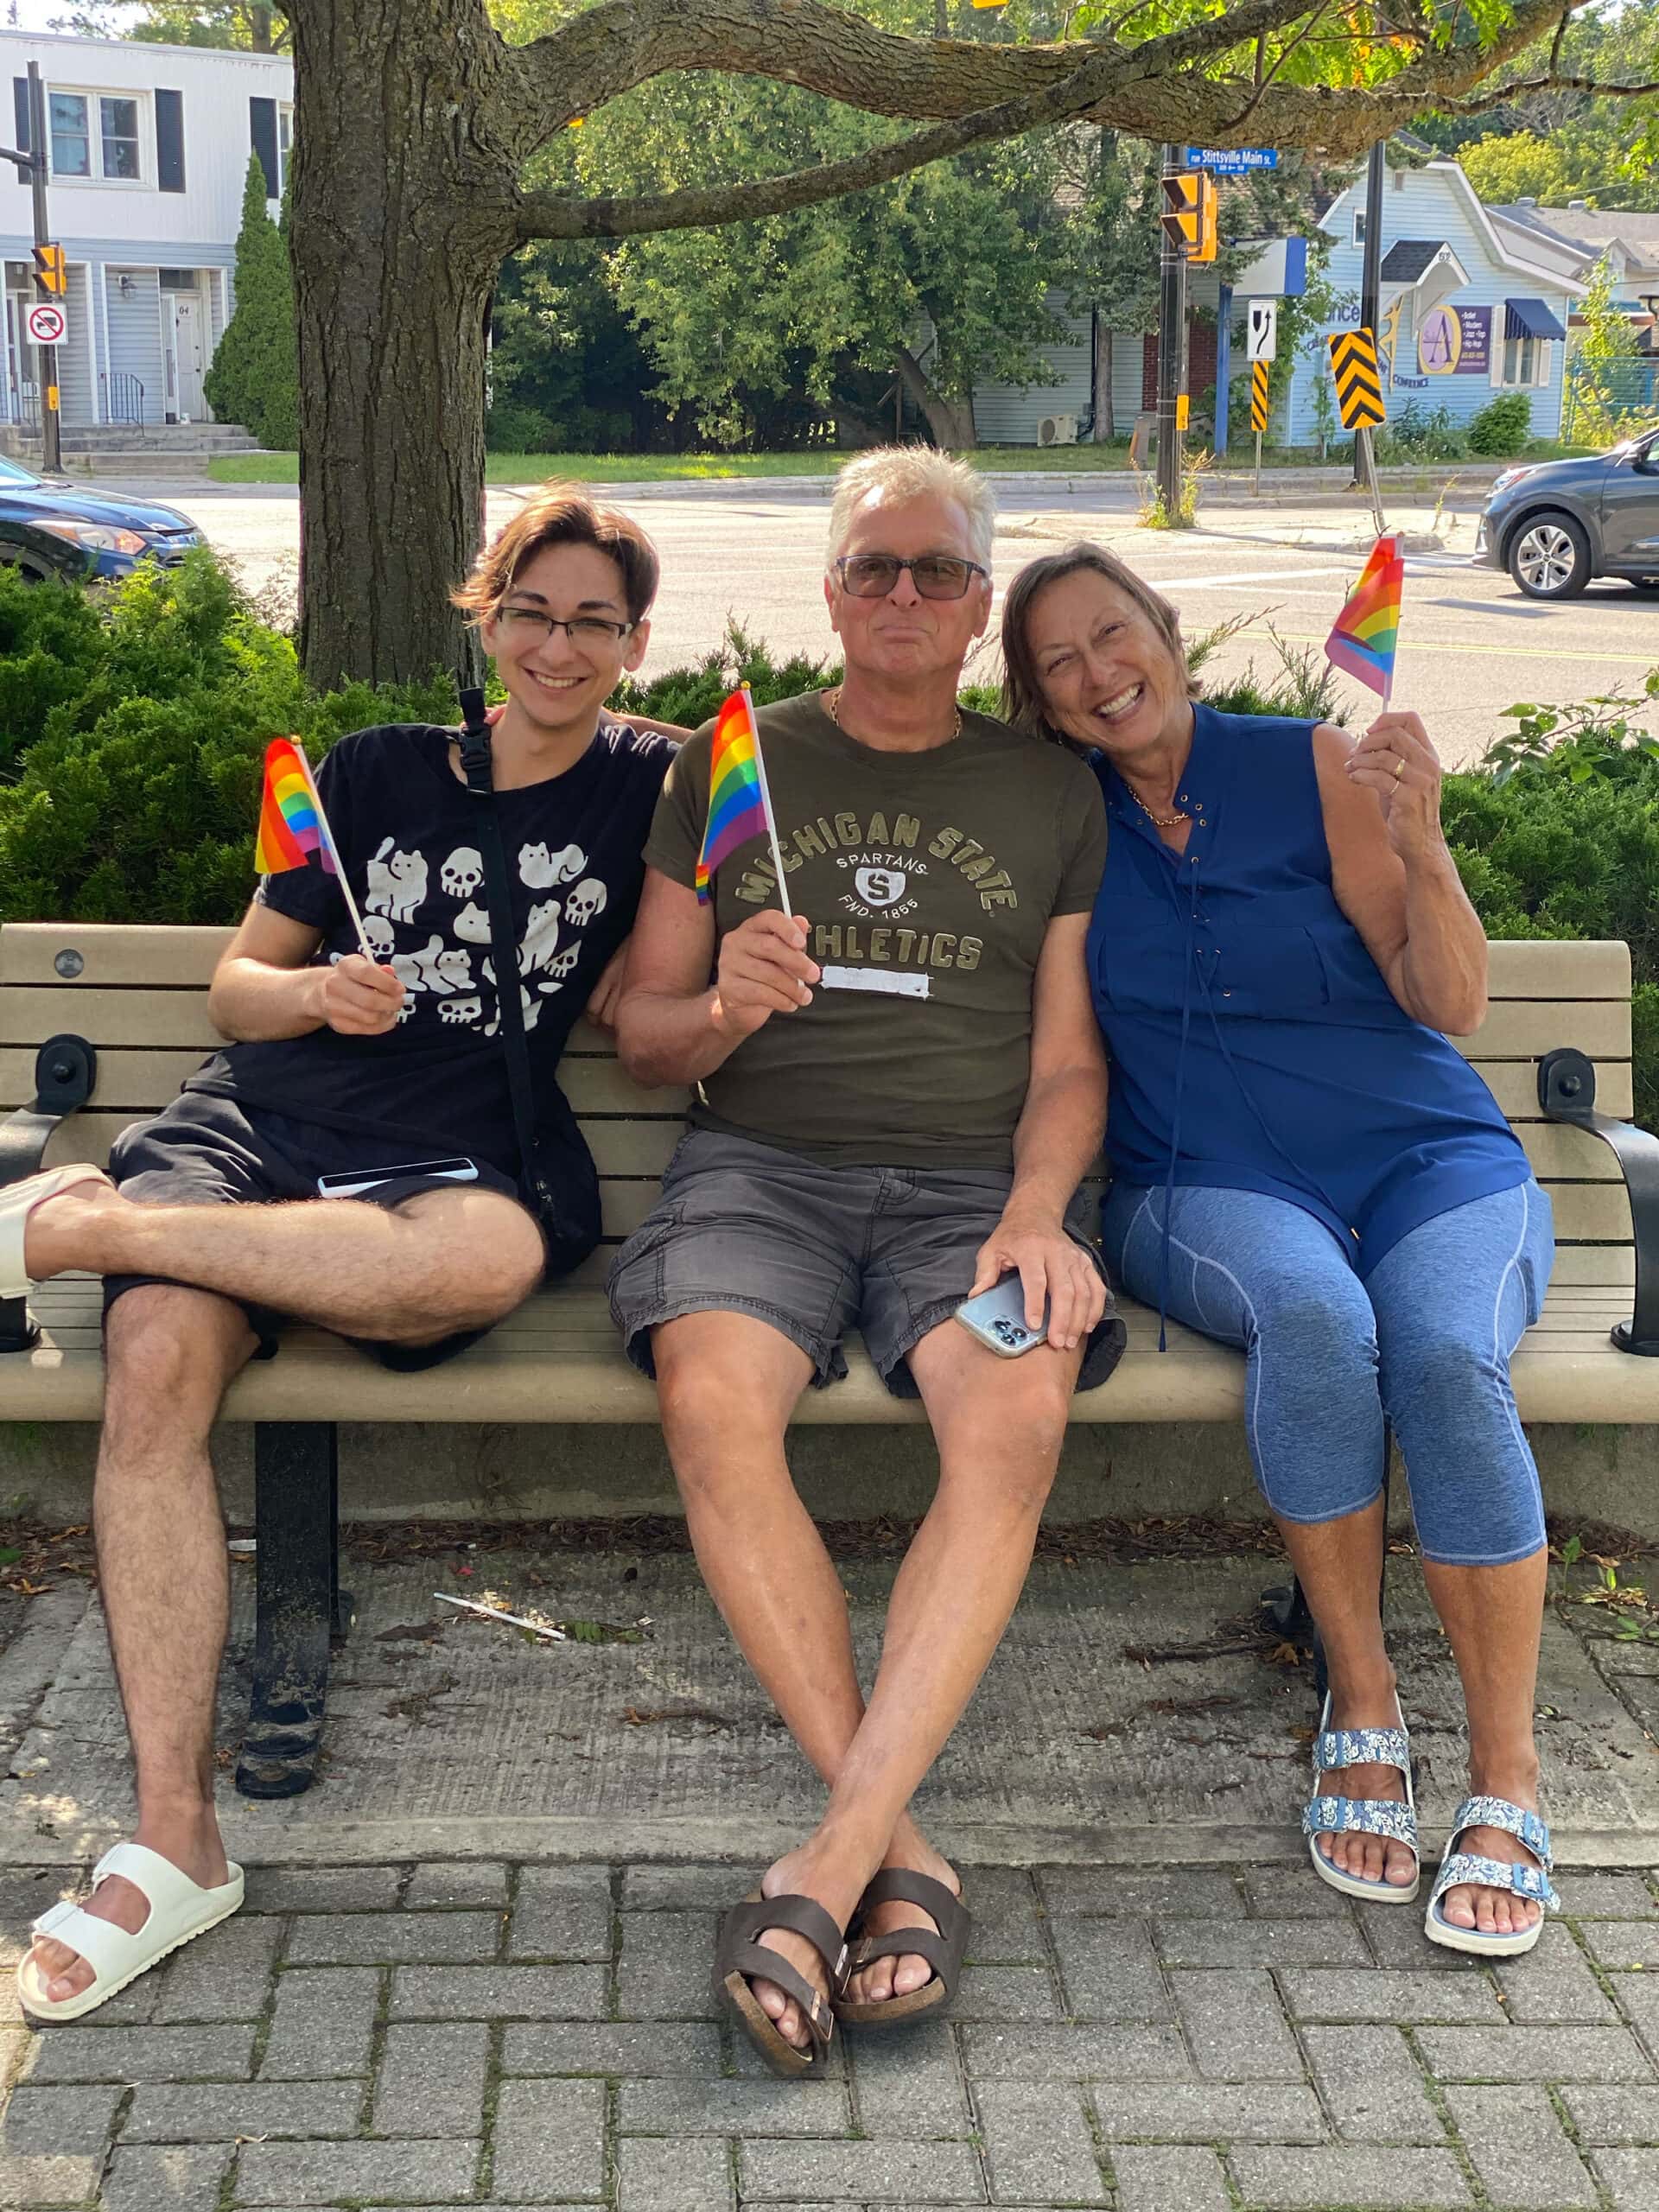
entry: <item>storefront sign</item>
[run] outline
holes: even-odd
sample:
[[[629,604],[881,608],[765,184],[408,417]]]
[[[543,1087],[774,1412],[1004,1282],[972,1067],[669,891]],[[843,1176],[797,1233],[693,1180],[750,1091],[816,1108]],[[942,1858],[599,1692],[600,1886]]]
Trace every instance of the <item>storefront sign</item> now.
[[[1418,334],[1418,365],[1426,378],[1455,373],[1489,376],[1491,366],[1491,339],[1492,310],[1490,306],[1459,307],[1442,305],[1431,308],[1422,319]]]

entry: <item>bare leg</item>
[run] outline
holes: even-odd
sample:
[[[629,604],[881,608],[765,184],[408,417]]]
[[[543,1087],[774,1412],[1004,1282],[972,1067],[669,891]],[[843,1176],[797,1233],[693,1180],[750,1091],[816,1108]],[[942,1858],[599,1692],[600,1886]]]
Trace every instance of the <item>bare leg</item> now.
[[[908,1824],[907,1802],[962,1713],[1016,1602],[1057,1459],[1079,1356],[1035,1352],[1020,1363],[1001,1363],[948,1324],[925,1338],[911,1362],[940,1442],[941,1478],[934,1504],[900,1571],[890,1605],[883,1658],[868,1713],[861,1719],[843,1600],[832,1564],[788,1483],[782,1452],[782,1421],[810,1372],[804,1357],[760,1323],[740,1329],[728,1315],[666,1325],[655,1337],[665,1423],[701,1563],[741,1646],[807,1754],[832,1783],[830,1806],[816,1835],[768,1871],[762,1885],[768,1895],[791,1889],[814,1897],[843,1926],[872,1874],[883,1864],[903,1864],[950,1880],[950,1871]],[[798,2009],[769,1984],[755,1991],[788,2040],[805,2044]],[[765,1938],[821,1987],[823,1972],[815,1953],[785,1930]],[[899,1961],[910,1987],[926,1977],[925,1961]]]
[[[353,1336],[417,1344],[464,1328],[485,1326],[518,1304],[540,1278],[543,1257],[539,1233],[528,1212],[501,1193],[460,1189],[425,1192],[390,1210],[346,1199],[261,1205],[172,1205],[137,1204],[95,1185],[70,1191],[39,1206],[26,1230],[26,1266],[35,1281],[67,1270],[159,1275],[267,1307]]]
[[[1279,1520],[1278,1524],[1323,1643],[1332,1700],[1332,1726],[1339,1729],[1395,1726],[1396,1719],[1395,1676],[1386,1650],[1379,1611],[1384,1536],[1384,1503],[1380,1496],[1370,1507],[1330,1522],[1311,1524]],[[1317,1848],[1335,1866],[1354,1876],[1408,1887],[1414,1872],[1412,1853],[1395,1840],[1357,1832],[1317,1838]],[[1366,1763],[1319,1779],[1327,1794],[1403,1802],[1403,1778],[1389,1766]]]
[[[1548,1567],[1548,1554],[1542,1548],[1525,1560],[1499,1567],[1460,1567],[1424,1560],[1425,1580],[1456,1657],[1464,1689],[1469,1730],[1471,1793],[1501,1796],[1536,1811],[1539,1765],[1532,1723]],[[1541,1907],[1507,1891],[1478,1885],[1460,1885],[1446,1891],[1439,1908],[1453,1925],[1501,1934],[1522,1931],[1541,1918]],[[1479,1826],[1466,1832],[1461,1847],[1501,1861],[1535,1864],[1532,1855],[1508,1832]]]
[[[212,1796],[214,1694],[228,1618],[228,1566],[207,1440],[226,1386],[254,1351],[254,1338],[238,1306],[195,1290],[144,1286],[129,1292],[111,1308],[107,1331],[105,1408],[95,1491],[95,1516],[101,1592],[133,1751],[138,1811],[135,1838],[208,1887],[228,1878]],[[63,1944],[43,1938],[35,1948],[52,2000],[60,2002],[90,1986],[93,1970]],[[149,1910],[141,1891],[112,1875],[86,1904],[90,1913],[137,1933]]]

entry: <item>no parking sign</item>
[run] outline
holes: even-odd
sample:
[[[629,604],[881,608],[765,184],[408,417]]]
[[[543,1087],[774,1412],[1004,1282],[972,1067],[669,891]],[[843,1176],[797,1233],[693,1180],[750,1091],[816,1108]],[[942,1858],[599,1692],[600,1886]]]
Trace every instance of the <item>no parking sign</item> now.
[[[62,343],[67,336],[67,318],[64,309],[54,302],[35,302],[28,307],[26,320],[28,337],[36,346],[51,346]]]

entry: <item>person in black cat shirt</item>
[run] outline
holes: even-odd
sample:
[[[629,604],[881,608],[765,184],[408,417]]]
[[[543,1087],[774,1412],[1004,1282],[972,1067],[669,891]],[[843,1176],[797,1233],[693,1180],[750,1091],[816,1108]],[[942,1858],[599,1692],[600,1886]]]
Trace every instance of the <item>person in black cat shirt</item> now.
[[[185,1934],[209,1927],[241,1903],[241,1871],[227,1865],[211,1802],[213,1693],[227,1625],[229,1576],[207,1440],[226,1386],[250,1357],[271,1352],[281,1315],[328,1326],[398,1369],[429,1365],[472,1342],[519,1303],[543,1274],[543,1234],[517,1197],[518,1163],[501,1043],[474,800],[461,778],[456,732],[412,725],[369,729],[340,741],[319,769],[318,785],[376,957],[363,957],[336,877],[311,864],[265,880],[214,976],[209,1008],[231,1043],[190,1077],[173,1108],[123,1136],[104,1177],[19,1186],[0,1231],[0,1268],[33,1281],[72,1268],[105,1275],[106,1401],[95,1502],[102,1592],[135,1756],[138,1825],[83,1907],[58,1907],[18,1971],[24,2003],[39,2018],[88,2012]],[[521,508],[455,597],[476,620],[509,696],[493,729],[493,772],[519,949],[518,982],[537,1100],[552,1096],[559,1053],[579,1014],[609,1016],[643,877],[642,849],[673,747],[670,739],[606,717],[602,702],[644,654],[658,564],[648,538],[627,517],[552,485]],[[324,1199],[317,1179],[379,1173],[358,1199]],[[418,1170],[452,1155],[472,1162],[474,1176],[450,1183]]]

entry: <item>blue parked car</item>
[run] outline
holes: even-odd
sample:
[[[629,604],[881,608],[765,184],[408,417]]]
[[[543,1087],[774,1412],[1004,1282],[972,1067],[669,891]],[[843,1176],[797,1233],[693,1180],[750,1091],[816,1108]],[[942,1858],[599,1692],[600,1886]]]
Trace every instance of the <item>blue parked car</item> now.
[[[130,575],[140,561],[147,557],[173,566],[202,540],[202,533],[187,517],[164,505],[42,479],[10,458],[0,456],[0,564],[14,567],[32,582],[52,576],[84,581],[119,579]]]

